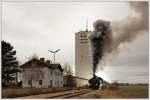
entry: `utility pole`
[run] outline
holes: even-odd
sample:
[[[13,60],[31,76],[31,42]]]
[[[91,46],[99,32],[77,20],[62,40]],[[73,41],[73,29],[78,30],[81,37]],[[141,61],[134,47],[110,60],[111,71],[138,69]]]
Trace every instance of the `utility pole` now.
[[[49,50],[47,50],[53,54],[53,62],[55,65],[55,54],[59,51],[61,50],[59,49],[55,51]]]

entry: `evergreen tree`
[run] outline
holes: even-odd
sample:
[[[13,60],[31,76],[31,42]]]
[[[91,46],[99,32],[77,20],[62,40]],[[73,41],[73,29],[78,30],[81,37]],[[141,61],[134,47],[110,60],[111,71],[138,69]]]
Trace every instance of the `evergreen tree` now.
[[[16,54],[16,49],[15,51],[13,47],[10,43],[3,41],[1,41],[2,47],[2,86],[9,86],[11,81],[16,80],[17,83],[17,72],[19,71],[18,68],[18,62],[15,56]]]

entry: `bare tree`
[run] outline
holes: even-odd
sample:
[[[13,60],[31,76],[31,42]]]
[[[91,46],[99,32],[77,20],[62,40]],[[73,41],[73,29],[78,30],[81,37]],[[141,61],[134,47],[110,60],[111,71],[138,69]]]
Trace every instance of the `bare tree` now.
[[[73,75],[73,71],[71,67],[67,62],[64,66],[64,73],[66,82],[65,86],[70,87],[75,87],[76,85],[76,81]]]
[[[63,66],[64,68],[64,75],[73,75],[73,72],[70,65],[67,63]]]

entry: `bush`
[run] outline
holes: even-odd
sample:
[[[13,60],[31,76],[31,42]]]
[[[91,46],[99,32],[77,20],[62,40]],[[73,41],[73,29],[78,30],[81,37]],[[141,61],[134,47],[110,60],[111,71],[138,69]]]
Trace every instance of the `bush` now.
[[[108,89],[113,90],[117,90],[118,89],[118,85],[114,84],[110,84],[108,87]]]

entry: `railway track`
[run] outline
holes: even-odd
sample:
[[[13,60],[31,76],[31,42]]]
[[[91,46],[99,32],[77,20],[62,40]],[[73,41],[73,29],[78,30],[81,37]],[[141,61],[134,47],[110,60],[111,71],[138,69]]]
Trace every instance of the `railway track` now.
[[[74,97],[85,94],[93,91],[89,89],[84,89],[86,90],[78,90],[65,94],[61,94],[56,96],[50,97],[47,98],[70,98]]]
[[[64,91],[60,92],[52,93],[43,94],[33,95],[21,97],[17,97],[20,99],[37,99],[37,98],[39,99],[48,98],[46,99],[50,98],[48,99],[53,98],[70,98],[77,97],[77,96],[91,92],[93,90],[87,89],[74,89],[72,90]]]

